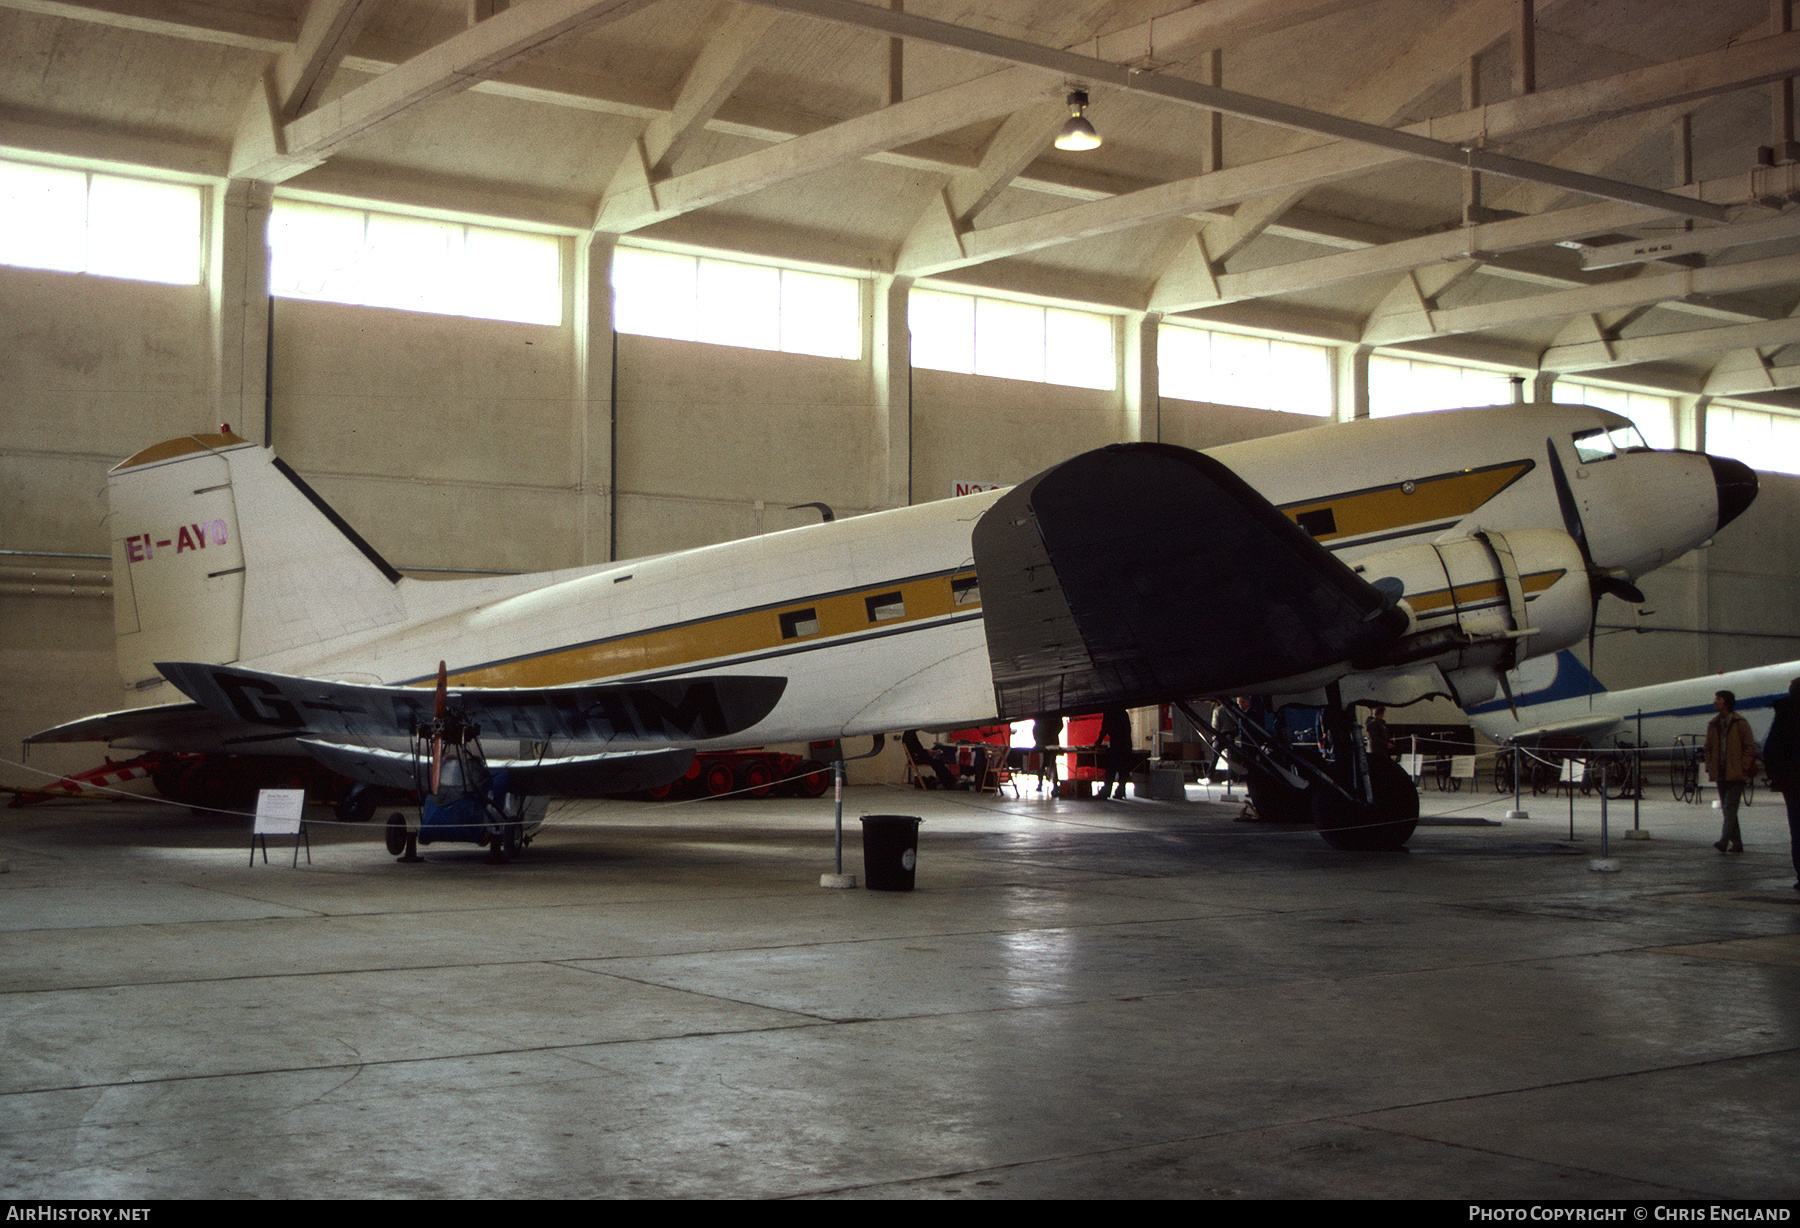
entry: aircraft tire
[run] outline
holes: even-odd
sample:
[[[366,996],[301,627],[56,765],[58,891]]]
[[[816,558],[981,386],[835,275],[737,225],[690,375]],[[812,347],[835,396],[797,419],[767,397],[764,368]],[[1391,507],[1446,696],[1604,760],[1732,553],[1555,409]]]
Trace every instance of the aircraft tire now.
[[[1299,823],[1312,822],[1309,800],[1309,790],[1296,789],[1271,773],[1252,767],[1248,773],[1246,788],[1258,817],[1265,822]]]
[[[366,786],[349,793],[335,805],[335,813],[338,820],[346,822],[367,822],[372,818],[377,807],[377,799],[373,787]]]
[[[407,830],[405,819],[399,812],[390,815],[385,826],[385,847],[389,854],[398,857],[405,853]]]
[[[1387,760],[1373,760],[1369,765],[1374,795],[1373,803],[1365,805],[1351,803],[1329,789],[1312,789],[1312,818],[1323,839],[1334,848],[1345,851],[1401,851],[1416,828],[1419,811],[1419,794],[1410,777],[1399,765]]]

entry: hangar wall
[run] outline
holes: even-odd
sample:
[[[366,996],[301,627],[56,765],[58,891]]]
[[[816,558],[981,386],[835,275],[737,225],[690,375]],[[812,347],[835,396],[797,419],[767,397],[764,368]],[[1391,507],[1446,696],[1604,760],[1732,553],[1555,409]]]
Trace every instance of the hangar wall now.
[[[276,448],[397,565],[413,569],[536,570],[582,562],[584,517],[606,489],[583,475],[577,327],[525,325],[281,299],[275,305],[272,394]],[[106,561],[72,556],[107,553],[101,494],[105,468],[150,441],[217,426],[210,291],[0,267],[0,394],[7,408],[0,448],[0,548],[8,551],[0,608],[0,740],[16,749],[24,733],[89,713],[127,706],[113,675]],[[626,558],[809,523],[814,514],[788,505],[821,500],[846,516],[869,510],[883,486],[871,442],[883,413],[873,358],[839,360],[626,335],[616,339],[617,551]],[[1800,656],[1787,624],[1800,586],[1800,481],[1768,476],[1760,502],[1712,549],[1648,579],[1658,632],[1604,637],[1601,671],[1613,687]],[[920,370],[911,372],[909,432],[913,500],[945,498],[956,481],[1008,484],[1078,451],[1130,437],[1126,394]],[[1196,448],[1319,424],[1317,418],[1164,398],[1145,419],[1146,434]],[[32,763],[58,772],[94,765],[92,747],[34,751]],[[1603,620],[1632,623],[1635,615],[1609,601]],[[241,434],[260,438],[261,422],[237,422]],[[1742,633],[1735,638],[1694,634],[1709,627]]]

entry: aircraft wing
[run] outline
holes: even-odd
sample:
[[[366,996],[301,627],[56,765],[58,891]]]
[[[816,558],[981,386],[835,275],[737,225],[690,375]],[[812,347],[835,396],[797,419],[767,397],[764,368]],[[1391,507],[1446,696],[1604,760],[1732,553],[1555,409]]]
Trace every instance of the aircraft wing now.
[[[449,698],[487,737],[536,741],[562,740],[632,746],[690,742],[733,735],[758,723],[774,708],[786,686],[786,678],[770,676],[713,676],[542,688],[450,688]],[[156,666],[164,677],[211,712],[259,725],[320,736],[353,739],[404,736],[433,718],[434,691],[415,687],[359,685],[253,671],[232,666],[160,661]]]
[[[199,704],[182,702],[130,709],[87,717],[29,735],[25,744],[105,742],[115,746],[148,751],[218,751],[275,753],[273,743],[289,741],[289,733],[271,731],[266,724],[252,723],[211,711]]]
[[[1357,575],[1215,458],[1167,445],[1144,443],[1103,448],[1056,466],[1012,489],[983,514],[972,533],[989,649],[1002,714],[1010,718],[1210,694],[1248,694],[1384,647],[1402,634],[1408,620],[1390,597]]]
[[[508,792],[530,796],[596,797],[669,783],[684,774],[694,758],[694,751],[684,748],[660,748],[646,751],[553,759],[486,760],[490,771],[508,771]],[[346,745],[310,738],[299,743],[314,759],[333,772],[362,782],[405,790],[419,787],[418,760],[413,753]]]

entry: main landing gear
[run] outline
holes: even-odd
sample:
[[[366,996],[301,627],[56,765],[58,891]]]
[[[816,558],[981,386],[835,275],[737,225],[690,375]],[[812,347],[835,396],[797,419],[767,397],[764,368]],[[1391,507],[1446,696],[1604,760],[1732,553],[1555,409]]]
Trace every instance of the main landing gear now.
[[[1248,791],[1259,815],[1270,822],[1312,822],[1328,845],[1346,851],[1396,851],[1403,848],[1417,826],[1420,796],[1410,776],[1389,758],[1369,758],[1335,684],[1327,690],[1328,702],[1322,717],[1329,753],[1316,753],[1288,745],[1247,713],[1228,703],[1222,708],[1236,725],[1233,752],[1243,756],[1249,763]],[[1190,711],[1197,728],[1209,727]]]

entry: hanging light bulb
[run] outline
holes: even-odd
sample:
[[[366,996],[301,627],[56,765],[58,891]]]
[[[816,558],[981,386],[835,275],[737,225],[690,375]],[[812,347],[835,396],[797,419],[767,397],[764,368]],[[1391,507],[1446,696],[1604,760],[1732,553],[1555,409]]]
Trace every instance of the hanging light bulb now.
[[[1059,149],[1071,151],[1081,151],[1096,148],[1103,142],[1093,126],[1085,117],[1084,113],[1088,103],[1088,96],[1085,90],[1072,90],[1067,97],[1070,115],[1054,140],[1054,146]]]

